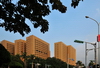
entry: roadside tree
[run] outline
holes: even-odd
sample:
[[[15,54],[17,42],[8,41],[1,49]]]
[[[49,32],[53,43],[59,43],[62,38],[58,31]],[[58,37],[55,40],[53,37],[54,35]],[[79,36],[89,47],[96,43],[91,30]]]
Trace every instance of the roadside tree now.
[[[67,9],[67,7],[63,5],[61,1],[59,0],[16,0],[16,4],[14,1],[15,0],[0,0],[0,27],[1,27],[5,28],[5,31],[9,31],[12,32],[12,30],[15,34],[16,32],[20,33],[23,37],[26,33],[27,35],[31,30],[29,25],[27,25],[26,20],[26,19],[30,20],[32,24],[34,27],[35,28],[41,27],[40,31],[43,33],[46,33],[44,32],[48,31],[49,27],[49,22],[45,19],[44,18],[44,17],[49,15],[51,13],[50,6],[52,7],[52,10],[57,10],[62,13],[65,13]],[[71,6],[75,8],[77,5],[78,7],[78,5],[81,0],[72,0]]]
[[[9,62],[10,64],[11,58],[10,53],[8,52],[2,44],[0,44],[0,67],[3,67],[8,66]]]

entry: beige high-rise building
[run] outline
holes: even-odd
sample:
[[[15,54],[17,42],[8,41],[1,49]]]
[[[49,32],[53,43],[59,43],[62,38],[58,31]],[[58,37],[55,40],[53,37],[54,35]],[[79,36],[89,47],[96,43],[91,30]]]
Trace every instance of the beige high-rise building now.
[[[76,49],[70,45],[68,46],[67,47],[67,51],[68,59],[67,63],[69,63],[71,65],[76,65]]]
[[[32,54],[38,57],[45,59],[49,57],[50,57],[49,43],[48,43],[37,37],[33,35],[32,35],[26,38],[26,49],[27,55],[31,55]]]
[[[54,52],[54,57],[62,60],[62,61],[67,62],[67,49],[66,45],[62,42],[56,42],[58,43],[54,43],[54,49],[55,47]]]
[[[6,40],[2,40],[4,41],[1,41],[1,43],[10,53],[10,54],[14,55],[14,43],[11,42]]]
[[[56,42],[58,43],[54,43],[54,57],[60,59],[65,62],[71,65],[75,65],[76,63],[76,49],[71,46],[72,45],[68,46],[62,42]]]
[[[15,40],[15,55],[19,54],[20,55],[21,55],[26,52],[26,41],[21,39],[17,40]]]

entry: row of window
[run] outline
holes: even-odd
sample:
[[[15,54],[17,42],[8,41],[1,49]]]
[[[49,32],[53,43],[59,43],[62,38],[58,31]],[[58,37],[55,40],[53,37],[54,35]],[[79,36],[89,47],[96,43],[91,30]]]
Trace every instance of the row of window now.
[[[35,56],[44,58],[45,60],[48,56],[36,54],[35,55]]]
[[[44,41],[41,40],[40,42],[39,40],[35,39],[35,42],[42,43],[45,44],[47,42],[43,43]],[[42,42],[41,42],[42,41]]]
[[[48,51],[50,49],[47,47],[43,47],[35,46],[35,49],[43,51]]]
[[[47,54],[47,53],[37,50],[35,51],[42,53]]]

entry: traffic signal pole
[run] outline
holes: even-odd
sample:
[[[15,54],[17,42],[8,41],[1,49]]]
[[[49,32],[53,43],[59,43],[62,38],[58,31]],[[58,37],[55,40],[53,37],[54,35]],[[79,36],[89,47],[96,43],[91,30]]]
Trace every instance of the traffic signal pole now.
[[[86,68],[87,68],[87,43],[85,43],[85,64]]]
[[[98,26],[98,36],[97,36],[98,48],[100,48],[100,40],[98,41],[98,37],[100,35],[100,23],[94,19],[88,16],[85,16],[85,18],[88,18],[96,22]],[[100,58],[99,58],[100,57],[100,49],[98,49],[98,62],[100,64]],[[97,59],[96,62],[97,62]],[[100,38],[99,38],[100,39]],[[97,57],[96,58],[97,58]]]
[[[93,45],[94,47],[94,52],[95,56],[94,54],[95,65],[97,63],[96,58],[96,43],[87,42],[78,40],[76,40],[73,42],[80,43],[85,43],[85,64],[86,68],[87,68],[87,54],[88,50],[92,50],[91,49],[87,49],[87,43]],[[98,66],[94,65],[97,66],[95,68]]]

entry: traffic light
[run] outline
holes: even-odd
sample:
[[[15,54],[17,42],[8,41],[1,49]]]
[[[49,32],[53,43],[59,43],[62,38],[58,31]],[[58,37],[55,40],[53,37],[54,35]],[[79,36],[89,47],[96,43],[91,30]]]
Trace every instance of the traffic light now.
[[[77,40],[73,41],[79,43],[84,43],[84,41]]]

